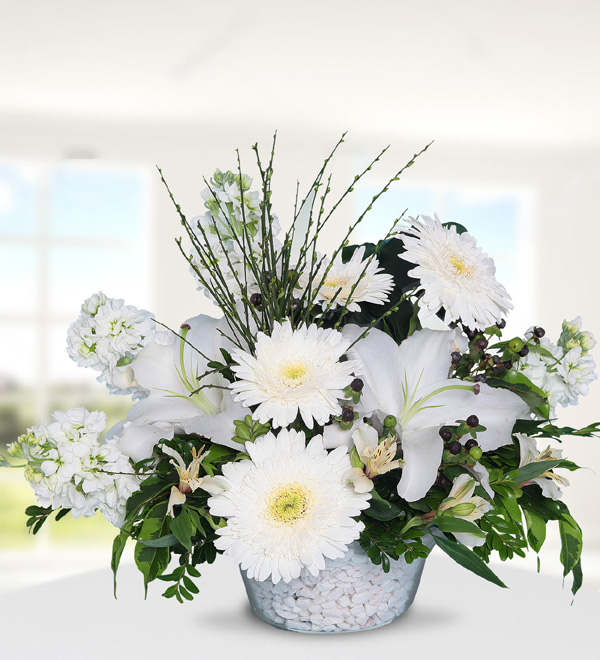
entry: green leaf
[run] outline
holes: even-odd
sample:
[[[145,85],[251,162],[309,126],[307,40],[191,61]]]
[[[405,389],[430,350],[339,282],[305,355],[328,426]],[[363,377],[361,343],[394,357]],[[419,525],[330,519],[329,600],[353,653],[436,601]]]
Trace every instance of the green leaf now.
[[[191,537],[195,534],[195,528],[191,518],[184,508],[179,515],[170,521],[170,529],[180,543],[190,552],[192,551]]]
[[[559,522],[559,529],[561,541],[561,547],[560,560],[564,568],[563,575],[566,576],[569,572],[573,571],[580,560],[582,548],[582,533],[580,527],[572,517],[568,514],[563,514],[563,518]]]
[[[184,587],[180,587],[179,589],[179,593],[186,599],[189,601],[193,601],[193,597]]]
[[[575,595],[581,587],[583,582],[583,575],[582,570],[581,561],[580,559],[573,568],[572,573],[573,575],[572,594]]]
[[[165,482],[162,478],[157,475],[152,475],[142,482],[140,489],[132,494],[128,500],[126,506],[126,520],[134,519],[142,508],[152,500],[171,488],[172,484]]]
[[[114,598],[117,599],[117,572],[126,543],[129,537],[129,533],[123,529],[114,539],[112,550],[111,567],[113,573],[114,591]]]
[[[63,508],[58,511],[58,512],[55,517],[55,521],[59,521],[69,513],[70,513],[71,509],[69,508]]]
[[[11,464],[6,457],[1,454],[0,455],[0,467],[11,467]]]
[[[52,511],[51,507],[46,507],[44,508],[34,505],[25,508],[25,515],[33,517],[33,516],[48,515]]]
[[[442,536],[433,536],[435,542],[445,553],[462,566],[479,576],[501,587],[506,588],[506,586],[487,565],[484,561],[471,550],[463,545],[451,541]]]
[[[467,533],[479,538],[485,538],[485,533],[474,523],[465,519],[448,516],[436,518],[433,524],[439,529],[444,532],[457,533]]]
[[[513,521],[517,523],[521,523],[521,512],[517,498],[514,492],[508,492],[507,494],[501,497],[502,504],[506,510],[508,514]]]
[[[457,233],[459,234],[466,233],[467,229],[462,225],[458,223],[454,222],[446,222],[442,224],[444,225],[443,226],[448,228],[453,227],[455,227]]]
[[[144,577],[145,594],[147,595],[148,584],[167,569],[170,557],[170,551],[163,547],[153,548],[138,542],[135,548],[134,556],[136,564]],[[167,535],[169,531],[169,518],[167,514],[167,507],[168,503],[164,501],[154,506],[143,521],[139,535],[139,538],[143,541],[158,539]]]
[[[168,534],[156,539],[144,540],[138,539],[138,543],[148,547],[156,548],[160,548],[169,547],[176,544],[178,540],[174,534]]]
[[[183,583],[184,583],[186,589],[193,594],[197,594],[199,593],[199,589],[197,586],[189,577],[185,576],[183,579]]]
[[[201,574],[199,570],[193,566],[188,564],[187,569],[188,574],[192,576],[193,577],[200,578]]]
[[[508,476],[510,477],[513,483],[519,485],[536,478],[548,470],[559,466],[562,461],[560,459],[556,460],[533,462],[515,470],[510,472]]]
[[[507,389],[519,395],[531,409],[536,411],[543,417],[548,418],[549,414],[549,408],[547,396],[541,389],[533,384],[524,374],[513,369],[509,369],[505,373],[502,378],[487,377],[486,383],[492,387]]]
[[[523,510],[527,527],[527,539],[531,548],[538,554],[545,541],[546,535],[546,520],[538,513],[525,507]]]
[[[367,515],[376,520],[383,521],[387,521],[391,520],[399,515],[401,511],[397,506],[389,502],[381,497],[374,488],[371,491],[371,496],[370,507],[365,512]]]

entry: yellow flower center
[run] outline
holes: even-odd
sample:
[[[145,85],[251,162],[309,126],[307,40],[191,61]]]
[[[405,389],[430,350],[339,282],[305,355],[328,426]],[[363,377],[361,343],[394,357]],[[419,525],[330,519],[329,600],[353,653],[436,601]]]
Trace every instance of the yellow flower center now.
[[[297,361],[295,362],[291,362],[284,364],[281,370],[281,376],[285,384],[292,386],[297,386],[303,383],[303,382],[308,370],[307,365],[301,362]]]
[[[471,268],[466,265],[464,261],[456,257],[450,257],[450,262],[454,268],[457,274],[468,276],[471,272]]]
[[[339,276],[337,277],[333,276],[333,277],[325,279],[324,286],[333,288],[337,289],[341,288],[348,286],[348,280]]]
[[[274,521],[286,524],[292,524],[303,517],[307,510],[308,504],[308,493],[303,487],[295,484],[278,488],[270,497],[267,508],[267,516]]]

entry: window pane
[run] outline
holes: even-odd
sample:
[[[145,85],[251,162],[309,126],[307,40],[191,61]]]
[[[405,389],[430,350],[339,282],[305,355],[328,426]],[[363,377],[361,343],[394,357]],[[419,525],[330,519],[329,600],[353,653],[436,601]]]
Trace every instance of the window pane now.
[[[366,242],[376,242],[385,236],[394,222],[406,210],[404,217],[422,215],[433,215],[435,202],[435,197],[432,189],[427,187],[398,186],[392,187],[373,204],[372,210],[368,212],[364,219],[350,237],[350,242],[354,244]],[[372,202],[372,198],[379,193],[384,183],[379,186],[369,184],[361,185],[357,188],[356,207],[356,219]]]
[[[95,238],[121,240],[133,240],[139,237],[142,232],[146,201],[145,175],[141,172],[137,171],[84,166],[68,165],[55,169],[50,178],[49,193],[49,233],[52,238]]]
[[[36,226],[36,210],[37,196],[36,173],[33,168],[19,165],[0,163],[0,235],[29,236],[34,233]]]
[[[107,296],[125,299],[126,303],[142,308],[147,298],[147,284],[141,276],[143,272],[143,255],[131,245],[113,249],[60,247],[51,248],[49,252],[49,308],[54,316],[66,314],[74,320],[78,314],[82,302],[93,293],[102,290]]]
[[[35,325],[11,322],[0,324],[0,346],[2,347],[0,355],[0,392],[4,394],[10,394],[37,382],[37,375],[36,366],[39,362],[39,353]]]
[[[36,302],[36,291],[38,266],[36,256],[36,251],[34,247],[16,246],[0,246],[0,292],[0,313],[30,313],[35,310]]]

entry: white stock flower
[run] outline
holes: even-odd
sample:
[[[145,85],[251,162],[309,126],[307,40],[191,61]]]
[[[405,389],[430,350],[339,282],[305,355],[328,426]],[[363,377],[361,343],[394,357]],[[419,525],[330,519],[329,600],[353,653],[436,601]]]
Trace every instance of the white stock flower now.
[[[223,475],[208,485],[212,492],[220,491],[208,500],[211,515],[227,518],[227,525],[217,531],[219,538],[214,545],[233,558],[250,577],[261,581],[270,577],[274,583],[299,577],[303,567],[316,576],[325,566],[325,558],[334,559],[343,557],[350,543],[357,539],[364,525],[354,519],[368,506],[369,495],[356,493],[346,478],[350,463],[346,448],[339,448],[329,453],[324,449],[321,436],[314,436],[306,446],[304,433],[282,428],[277,437],[270,433],[245,446],[251,459],[223,465]]]
[[[562,449],[556,449],[549,446],[542,452],[538,451],[536,440],[532,437],[521,434],[516,434],[520,448],[520,460],[519,467],[523,467],[526,465],[537,462],[556,460],[562,458]],[[543,496],[557,501],[562,495],[561,487],[569,486],[569,481],[565,478],[548,469],[537,477],[525,482],[520,486],[534,483],[540,486]]]
[[[112,394],[132,394],[139,399],[146,393],[135,382],[129,365],[142,348],[152,341],[161,343],[169,340],[167,333],[158,332],[149,312],[129,305],[125,305],[123,300],[110,298],[101,292],[93,295],[82,304],[80,316],[69,327],[67,339],[67,353],[79,366],[90,367],[99,372],[98,381],[106,383]]]
[[[561,334],[557,343],[568,351],[577,347],[581,347],[583,356],[596,345],[596,341],[592,333],[588,331],[581,331],[582,319],[578,316],[572,322],[563,321]]]
[[[564,394],[561,402],[563,406],[570,405],[577,405],[579,396],[587,395],[589,388],[589,384],[597,379],[595,371],[595,362],[591,355],[583,353],[581,345],[571,349],[566,353],[557,369],[557,373],[561,376],[565,384]]]
[[[140,480],[134,473],[128,458],[119,451],[116,437],[103,444],[99,437],[105,427],[106,418],[104,413],[90,412],[83,407],[63,412],[54,412],[52,423],[46,426],[41,424],[30,429],[28,433],[11,446],[11,453],[22,457],[27,461],[26,477],[32,486],[39,504],[46,507],[71,509],[73,517],[91,517],[98,510],[115,526],[120,527],[124,518],[126,501],[139,487]]]
[[[340,333],[332,329],[321,329],[314,324],[293,330],[289,319],[282,324],[277,322],[270,336],[259,332],[256,344],[256,357],[237,348],[232,355],[235,363],[232,368],[238,380],[231,384],[231,390],[236,394],[235,399],[247,407],[258,405],[252,416],[262,423],[272,421],[273,427],[285,427],[292,423],[299,413],[308,428],[313,428],[313,423],[326,424],[331,416],[341,414],[341,407],[337,400],[344,397],[343,391],[352,381],[358,365],[353,359],[340,363],[340,358],[351,344]]]
[[[318,286],[324,277],[326,278],[317,293],[316,300],[325,310],[329,307],[332,300],[331,309],[347,305],[347,309],[351,312],[360,311],[360,302],[376,304],[382,304],[388,301],[388,294],[394,289],[394,281],[392,276],[384,272],[375,257],[364,259],[365,246],[355,250],[348,262],[343,263],[340,255],[326,272],[330,262],[325,261],[317,272],[312,286]],[[306,270],[299,280],[299,285],[302,289],[306,288],[308,283]]]
[[[420,280],[420,288],[424,292],[420,302],[431,316],[441,309],[445,310],[444,323],[460,320],[466,325],[475,329],[485,328],[504,318],[513,307],[510,297],[503,286],[495,279],[495,268],[493,260],[478,247],[474,238],[468,233],[458,234],[455,227],[444,228],[436,214],[435,218],[423,216],[417,219],[411,218],[411,226],[405,230],[402,239],[406,250],[399,256],[404,260],[417,265],[408,274]]]
[[[374,329],[351,349],[349,356],[359,360],[364,387],[360,401],[366,413],[376,412],[382,421],[386,415],[393,415],[397,419],[396,433],[402,448],[404,464],[398,488],[399,495],[408,501],[415,501],[426,495],[436,479],[443,452],[443,442],[439,434],[439,428],[475,413],[487,430],[478,434],[478,442],[484,452],[493,450],[512,441],[511,432],[517,417],[529,417],[529,409],[519,396],[506,390],[494,389],[484,384],[467,383],[455,378],[449,378],[451,354],[455,349],[458,331],[419,330],[409,337],[399,346],[384,332]],[[355,339],[363,329],[348,324],[344,329],[344,336]]]
[[[587,351],[596,344],[590,332],[581,332],[581,320],[578,316],[572,323],[564,322],[562,332],[557,345],[545,337],[538,340],[541,351],[531,350],[526,357],[520,359],[515,367],[545,393],[548,398],[551,416],[555,416],[555,408],[559,403],[564,407],[571,405],[577,405],[579,397],[588,393],[589,384],[597,379],[594,360]],[[531,340],[534,328],[527,329],[525,337]]]
[[[201,276],[213,286],[223,278],[228,289],[234,296],[239,296],[245,288],[248,296],[259,288],[248,264],[249,259],[261,264],[264,246],[259,192],[249,190],[253,179],[243,174],[241,187],[239,174],[229,171],[223,172],[217,169],[210,181],[210,188],[206,188],[202,193],[207,211],[204,215],[193,218],[191,224],[198,242],[210,251],[216,263],[207,263],[196,253],[192,255],[191,271],[198,283],[198,289],[202,290],[212,301],[215,297],[200,283],[196,269],[200,272]],[[281,230],[276,216],[272,216],[270,230],[276,251],[281,247],[276,237]],[[214,274],[215,267],[221,273],[217,279]]]

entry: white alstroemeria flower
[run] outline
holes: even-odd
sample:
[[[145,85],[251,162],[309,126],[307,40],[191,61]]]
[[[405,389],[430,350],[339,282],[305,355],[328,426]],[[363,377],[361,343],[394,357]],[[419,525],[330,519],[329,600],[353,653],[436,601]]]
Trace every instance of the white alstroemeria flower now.
[[[467,474],[462,474],[455,478],[449,495],[439,507],[439,511],[448,511],[453,517],[460,518],[473,522],[479,519],[491,509],[491,504],[481,497],[474,495],[474,491],[477,484],[476,480]],[[485,539],[477,537],[467,533],[454,533],[454,535],[460,543],[467,545],[482,545]]]
[[[186,466],[182,456],[175,450],[165,445],[161,448],[164,453],[172,457],[171,463],[175,468],[179,477],[179,486],[172,486],[167,512],[170,516],[174,517],[174,513],[173,509],[174,505],[180,505],[185,502],[187,493],[193,492],[201,486],[203,481],[203,477],[199,477],[200,466],[202,461],[209,452],[204,452],[198,455],[195,448],[192,449],[192,460],[188,466]]]
[[[367,424],[362,424],[353,432],[352,437],[359,457],[365,466],[364,471],[354,467],[348,479],[353,483],[357,492],[369,492],[373,487],[373,478],[378,475],[386,473],[402,466],[403,461],[395,458],[397,451],[397,443],[395,438],[391,436],[381,440],[375,428]]]
[[[120,445],[122,451],[136,461],[150,457],[155,444],[161,439],[171,439],[176,432],[196,433],[216,443],[235,448],[241,447],[231,439],[235,434],[234,420],[243,418],[246,412],[240,404],[234,402],[230,391],[226,388],[227,382],[219,373],[200,378],[208,371],[207,359],[222,359],[219,348],[223,339],[218,329],[224,322],[201,314],[183,325],[188,327],[185,342],[177,338],[169,345],[149,344],[139,353],[131,364],[136,380],[150,394],[131,408],[121,434]],[[198,390],[203,385],[215,386]]]
[[[416,332],[398,346],[392,338],[378,330],[371,330],[368,335],[355,344],[348,355],[359,360],[365,387],[360,401],[366,411],[375,412],[382,418],[392,414],[397,420],[396,432],[400,441],[405,462],[398,488],[399,495],[408,501],[415,501],[424,496],[436,480],[443,450],[443,442],[439,435],[440,427],[475,413],[487,430],[477,435],[482,451],[490,451],[511,442],[511,432],[517,417],[528,417],[529,409],[519,396],[506,390],[494,389],[484,384],[468,383],[449,377],[451,354],[460,338],[458,330],[448,331],[422,330]],[[344,327],[343,335],[355,339],[364,330],[352,325]]]
[[[521,456],[519,466],[520,467],[536,462],[556,460],[562,458],[562,449],[556,449],[548,446],[544,451],[540,452],[537,447],[536,440],[532,437],[521,434],[515,434],[519,442]],[[543,496],[557,501],[562,495],[561,487],[569,486],[569,481],[565,478],[549,470],[547,470],[538,477],[519,485],[526,485],[534,483],[540,486]]]

